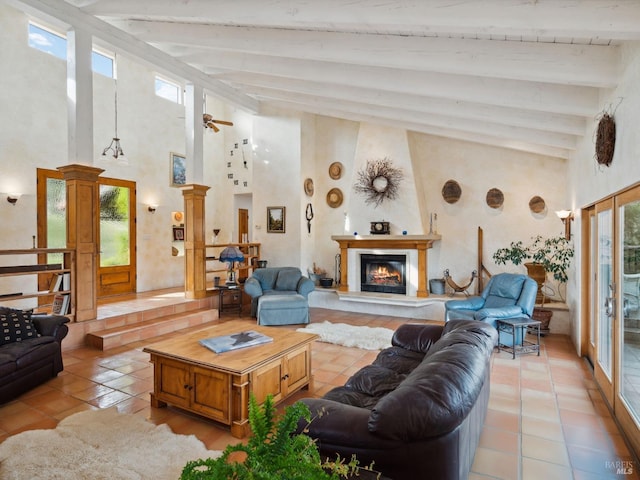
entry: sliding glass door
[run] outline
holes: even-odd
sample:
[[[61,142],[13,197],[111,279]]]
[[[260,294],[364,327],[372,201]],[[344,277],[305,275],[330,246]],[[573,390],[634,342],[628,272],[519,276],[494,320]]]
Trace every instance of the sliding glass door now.
[[[594,311],[586,313],[588,324],[584,332],[583,345],[587,345],[586,354],[593,363],[595,379],[622,428],[636,451],[640,451],[640,187],[636,187],[596,204],[594,209],[583,210],[583,219],[589,220],[585,238],[585,250],[589,265],[585,270],[585,275],[589,275],[588,288],[595,298],[587,305]]]

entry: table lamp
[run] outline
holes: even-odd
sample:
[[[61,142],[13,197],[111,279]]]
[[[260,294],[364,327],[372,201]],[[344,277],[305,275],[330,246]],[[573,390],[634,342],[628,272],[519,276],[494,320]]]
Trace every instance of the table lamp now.
[[[233,269],[235,262],[240,262],[244,261],[244,255],[237,246],[229,246],[224,249],[220,254],[219,261],[229,263],[229,267],[228,271],[226,284],[229,285],[236,284],[235,277],[235,273]]]

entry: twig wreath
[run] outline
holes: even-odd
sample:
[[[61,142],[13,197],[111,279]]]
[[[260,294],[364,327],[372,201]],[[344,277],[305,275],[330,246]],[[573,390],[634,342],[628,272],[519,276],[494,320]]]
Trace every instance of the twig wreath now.
[[[616,127],[613,117],[607,113],[603,113],[599,121],[596,136],[596,143],[595,154],[597,163],[608,167],[612,161],[614,152],[616,137]]]
[[[373,203],[375,207],[379,206],[385,199],[392,200],[398,197],[399,189],[399,185],[403,177],[403,173],[402,169],[394,167],[390,159],[386,157],[384,159],[372,160],[368,160],[366,167],[358,172],[358,179],[354,188],[356,192],[364,195],[366,204]]]

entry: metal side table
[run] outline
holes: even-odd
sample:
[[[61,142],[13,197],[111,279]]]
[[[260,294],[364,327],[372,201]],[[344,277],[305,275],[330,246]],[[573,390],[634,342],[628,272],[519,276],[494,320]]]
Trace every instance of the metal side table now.
[[[525,317],[520,318],[504,319],[497,319],[497,329],[499,333],[503,332],[507,335],[510,335],[513,340],[513,346],[509,346],[498,342],[498,351],[504,350],[512,353],[514,360],[517,355],[536,353],[540,357],[540,328],[541,322]],[[534,343],[525,339],[527,331],[534,330],[538,342]],[[516,341],[519,337],[521,341],[519,345]]]

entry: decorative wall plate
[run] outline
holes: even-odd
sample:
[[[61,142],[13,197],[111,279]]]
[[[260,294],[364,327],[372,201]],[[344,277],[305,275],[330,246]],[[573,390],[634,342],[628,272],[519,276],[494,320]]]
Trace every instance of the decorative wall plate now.
[[[327,194],[326,199],[327,203],[330,207],[335,208],[339,207],[343,202],[343,195],[342,191],[338,188],[332,188]]]
[[[529,207],[532,212],[537,213],[541,213],[545,210],[546,206],[544,199],[539,196],[535,196],[530,199],[529,203]]]
[[[461,187],[456,181],[452,180],[448,180],[444,185],[442,189],[442,195],[445,201],[450,204],[456,203],[460,199],[461,195]]]
[[[312,179],[311,178],[307,178],[304,182],[304,190],[306,195],[310,197],[313,196],[314,192],[314,184]]]
[[[501,190],[495,188],[491,188],[487,193],[486,198],[486,202],[488,206],[495,209],[500,208],[503,204],[504,200],[504,196]]]
[[[339,162],[333,162],[329,167],[329,175],[332,179],[336,180],[341,178],[342,174],[343,165]]]

